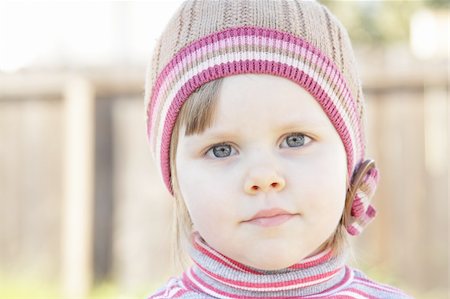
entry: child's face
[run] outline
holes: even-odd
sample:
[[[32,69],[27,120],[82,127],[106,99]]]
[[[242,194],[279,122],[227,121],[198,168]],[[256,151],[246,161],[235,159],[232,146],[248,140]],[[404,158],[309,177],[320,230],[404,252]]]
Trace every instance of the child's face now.
[[[287,267],[314,253],[334,232],[342,214],[345,202],[346,186],[346,156],[343,144],[337,132],[317,101],[300,86],[286,79],[269,75],[238,75],[225,78],[219,96],[214,124],[201,134],[189,136],[180,134],[176,159],[179,186],[195,228],[211,246],[221,253],[246,265],[260,269],[273,270]],[[259,211],[280,208],[291,215],[248,221]],[[179,131],[184,133],[184,127]]]

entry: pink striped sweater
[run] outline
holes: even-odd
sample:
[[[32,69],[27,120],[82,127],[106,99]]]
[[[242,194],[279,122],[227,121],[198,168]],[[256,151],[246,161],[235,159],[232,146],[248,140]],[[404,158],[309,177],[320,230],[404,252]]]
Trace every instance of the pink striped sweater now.
[[[268,271],[258,270],[244,265],[222,255],[213,249],[198,235],[194,235],[194,242],[190,254],[195,264],[179,277],[170,279],[167,284],[155,292],[149,299],[183,298],[195,299],[206,298],[240,298],[245,299],[268,298],[359,298],[412,298],[396,288],[372,281],[360,271],[345,265],[346,254],[334,256],[330,250],[325,251],[305,259],[299,263],[282,270]]]

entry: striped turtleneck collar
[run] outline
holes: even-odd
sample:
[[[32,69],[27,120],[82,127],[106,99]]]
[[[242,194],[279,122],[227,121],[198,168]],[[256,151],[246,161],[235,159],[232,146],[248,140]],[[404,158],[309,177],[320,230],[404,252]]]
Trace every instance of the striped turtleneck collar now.
[[[252,268],[226,257],[210,247],[198,233],[194,233],[190,256],[195,264],[185,272],[182,279],[185,286],[189,289],[217,298],[273,298],[300,297],[315,298],[320,297],[325,298],[329,295],[347,287],[354,277],[351,269],[345,265],[346,257],[345,253],[335,256],[328,250],[307,258],[285,269],[270,271]]]

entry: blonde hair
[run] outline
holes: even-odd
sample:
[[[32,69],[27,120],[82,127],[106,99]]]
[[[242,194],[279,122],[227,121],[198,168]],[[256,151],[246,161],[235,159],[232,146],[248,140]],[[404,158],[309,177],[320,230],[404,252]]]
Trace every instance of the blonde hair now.
[[[185,132],[181,132],[187,136],[204,132],[205,129],[211,126],[217,104],[217,98],[220,87],[223,80],[221,78],[209,82],[198,88],[186,101],[180,110],[178,117],[172,132],[170,148],[170,158],[171,182],[175,198],[174,203],[174,210],[172,228],[174,232],[172,241],[173,257],[174,264],[184,269],[187,262],[187,258],[184,250],[190,241],[190,236],[193,224],[179,188],[177,177],[177,171],[175,162],[179,136],[181,127],[185,125]]]
[[[175,164],[179,133],[183,133],[187,136],[204,132],[207,128],[211,126],[213,121],[217,104],[217,100],[223,78],[219,78],[203,85],[194,92],[185,102],[180,111],[172,133],[170,148],[171,181],[175,199],[174,204],[173,227],[174,232],[172,241],[173,247],[173,263],[184,269],[187,263],[187,257],[185,253],[185,248],[189,243],[193,224],[179,188],[177,177],[176,162]],[[342,217],[334,233],[321,245],[321,249],[332,248],[335,255],[343,251],[348,245],[347,233],[345,227],[350,219],[350,212],[352,203],[352,199],[347,197]],[[347,179],[347,194],[348,196],[350,186],[348,176]],[[179,131],[184,125],[186,128],[184,133]]]

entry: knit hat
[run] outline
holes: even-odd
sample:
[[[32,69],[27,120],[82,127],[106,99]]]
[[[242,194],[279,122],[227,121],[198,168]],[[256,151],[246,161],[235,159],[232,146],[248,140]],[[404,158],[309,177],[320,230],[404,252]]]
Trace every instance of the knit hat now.
[[[152,154],[160,170],[161,178],[172,195],[170,160],[170,140],[178,114],[183,104],[194,91],[207,82],[223,77],[246,73],[259,73],[280,76],[295,82],[310,93],[319,103],[337,131],[344,145],[347,157],[348,178],[353,178],[365,159],[364,111],[363,95],[351,44],[346,30],[324,5],[311,1],[281,0],[190,0],[184,2],[170,20],[157,42],[146,77],[145,104],[147,116],[147,132]],[[375,215],[375,210],[370,204],[370,198],[373,194],[378,180],[378,170],[371,166],[364,174],[353,191],[351,219],[346,226],[348,232],[353,235],[359,234]]]

